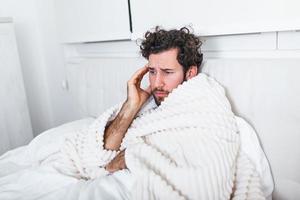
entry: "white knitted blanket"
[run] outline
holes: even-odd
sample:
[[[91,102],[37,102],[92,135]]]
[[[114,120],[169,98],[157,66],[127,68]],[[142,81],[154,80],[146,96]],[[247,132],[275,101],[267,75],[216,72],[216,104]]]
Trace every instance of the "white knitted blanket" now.
[[[153,109],[148,101],[145,107],[138,115],[129,128],[122,143],[120,150],[126,149],[125,159],[127,167],[136,178],[136,186],[133,192],[133,199],[244,199],[264,199],[261,190],[260,179],[253,165],[246,156],[240,153],[240,144],[236,121],[229,102],[226,97],[224,90],[217,82],[203,74],[199,75],[179,86],[165,99],[159,107]],[[103,134],[107,123],[114,119],[120,108],[120,104],[103,113],[91,126],[88,130],[81,131],[66,140],[63,152],[62,166],[58,166],[59,170],[66,174],[80,178],[91,179],[108,174],[103,167],[114,158],[118,152],[103,149]]]

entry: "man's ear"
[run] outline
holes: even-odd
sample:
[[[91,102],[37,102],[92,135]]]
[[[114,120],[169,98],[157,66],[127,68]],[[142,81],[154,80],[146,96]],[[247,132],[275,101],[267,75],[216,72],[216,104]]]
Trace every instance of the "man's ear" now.
[[[197,66],[191,66],[187,71],[185,75],[186,80],[188,80],[194,77],[198,74],[198,70]]]

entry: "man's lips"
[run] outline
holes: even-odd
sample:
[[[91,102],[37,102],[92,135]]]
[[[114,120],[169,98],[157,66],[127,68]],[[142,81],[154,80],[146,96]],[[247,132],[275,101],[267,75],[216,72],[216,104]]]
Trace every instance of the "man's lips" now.
[[[162,92],[156,91],[154,94],[158,97],[164,97],[168,95],[168,93],[166,92]]]

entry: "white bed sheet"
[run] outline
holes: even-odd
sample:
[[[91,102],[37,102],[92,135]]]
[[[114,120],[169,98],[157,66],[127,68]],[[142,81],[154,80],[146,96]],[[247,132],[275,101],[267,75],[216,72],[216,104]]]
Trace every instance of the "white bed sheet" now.
[[[129,191],[133,184],[133,180],[127,170],[123,170],[106,177],[87,181],[81,180],[58,173],[53,166],[55,161],[49,159],[49,155],[53,159],[59,150],[66,135],[70,134],[79,129],[85,128],[93,121],[93,117],[68,123],[45,132],[36,137],[29,145],[17,148],[6,153],[0,157],[0,199],[4,200],[22,199],[26,200],[41,199],[47,200],[54,199],[86,200],[91,199],[130,199]]]
[[[73,133],[77,130],[86,128],[94,119],[88,118],[65,124],[56,128],[46,131],[35,138],[29,145],[17,148],[6,153],[0,157],[0,200],[19,200],[21,199],[26,200],[41,199],[46,200],[55,199],[74,200],[103,199],[107,200],[112,199],[131,199],[130,192],[134,184],[134,179],[128,170],[123,170],[108,176],[92,180],[81,180],[58,173],[55,169],[53,165],[56,161],[56,156],[66,136]],[[263,189],[266,196],[269,196],[273,190],[273,181],[269,165],[264,153],[261,148],[255,132],[249,124],[241,118],[237,118],[237,122],[240,130],[242,149],[252,160],[255,164],[262,178],[263,184]]]

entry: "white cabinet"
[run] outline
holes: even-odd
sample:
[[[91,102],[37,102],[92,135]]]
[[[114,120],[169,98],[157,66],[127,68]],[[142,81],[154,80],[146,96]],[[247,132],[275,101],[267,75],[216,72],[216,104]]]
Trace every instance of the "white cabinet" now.
[[[276,48],[276,32],[268,32],[264,33],[258,33],[248,34],[232,35],[212,36],[202,37],[201,40],[203,42],[203,46],[201,48],[202,51],[239,51],[248,50],[246,51],[253,50],[275,50]]]
[[[300,0],[249,0],[245,1],[235,0],[228,0],[224,1],[220,0],[174,0],[170,1],[164,0],[130,0],[133,29],[133,39],[141,37],[144,32],[157,25],[160,25],[167,29],[172,28],[178,28],[187,25],[192,25],[196,33],[202,35],[213,35],[234,34],[260,32],[271,32],[287,30],[295,30],[300,29],[300,11],[299,13],[300,4]]]
[[[235,0],[228,0],[224,1],[220,0],[174,0],[170,1],[164,0],[113,0],[109,1],[101,0],[55,0],[56,19],[62,42],[69,43],[125,40],[141,38],[146,31],[158,25],[168,29],[191,25],[197,35],[208,36],[248,33],[271,32],[291,30],[300,30],[300,1],[298,0],[250,0],[245,1]]]
[[[300,30],[298,31],[290,31],[278,32],[278,49],[283,50],[300,50]]]
[[[33,137],[27,102],[25,93],[24,86],[15,37],[12,21],[11,19],[4,18],[0,18],[0,154],[1,154],[8,150],[28,143]]]
[[[60,35],[61,41],[65,43],[82,42],[108,41],[115,40],[129,40],[131,35],[130,28],[130,21],[128,4],[128,0],[113,0],[109,1],[103,0],[55,0],[56,19]]]

